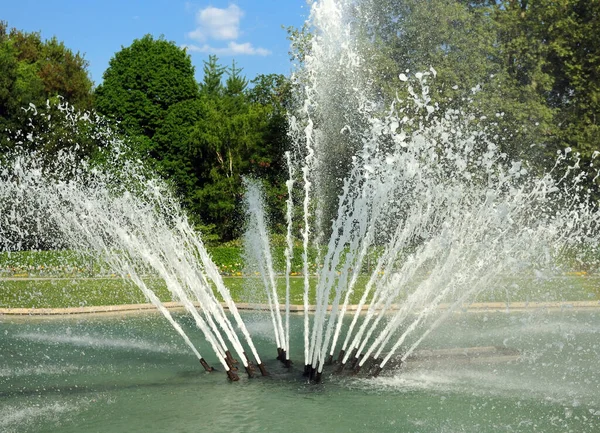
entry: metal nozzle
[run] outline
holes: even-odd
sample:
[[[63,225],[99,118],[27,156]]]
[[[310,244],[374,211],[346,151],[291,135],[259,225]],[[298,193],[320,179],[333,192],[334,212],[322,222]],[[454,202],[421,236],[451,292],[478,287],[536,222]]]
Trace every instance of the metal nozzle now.
[[[250,362],[248,362],[248,364],[245,368],[249,378],[254,378],[255,376],[255,370],[254,365]]]
[[[239,370],[238,369],[230,360],[226,355],[224,358],[225,363],[226,363],[230,370],[235,371]]]
[[[228,350],[224,352],[227,358],[232,365],[234,364],[238,364],[238,361],[234,359],[230,351]]]
[[[378,364],[376,365],[375,365],[371,371],[372,378],[373,377],[377,377],[380,373],[382,371],[382,367]]]
[[[310,364],[305,364],[304,369],[303,377],[308,377],[310,376],[311,368],[312,368]]]
[[[204,367],[205,371],[210,372],[215,371],[213,367],[209,366],[207,362],[203,359],[205,358],[200,358],[199,360],[200,364]]]
[[[351,368],[354,370],[359,364],[361,360],[364,355],[362,354],[358,355],[360,356],[355,357],[352,363]]]
[[[230,369],[230,370],[227,371],[227,376],[229,380],[233,382],[235,381],[239,381],[239,377],[236,372],[235,372]]]
[[[314,378],[316,384],[317,382],[317,384],[321,383],[322,379],[322,372],[319,372],[317,371]]]
[[[319,363],[318,361],[315,367],[311,367],[309,376],[309,380],[316,380],[316,379],[318,372],[319,367]]]
[[[259,369],[263,377],[264,376],[268,376],[269,374],[266,370],[263,364],[261,363],[260,362],[257,366]]]

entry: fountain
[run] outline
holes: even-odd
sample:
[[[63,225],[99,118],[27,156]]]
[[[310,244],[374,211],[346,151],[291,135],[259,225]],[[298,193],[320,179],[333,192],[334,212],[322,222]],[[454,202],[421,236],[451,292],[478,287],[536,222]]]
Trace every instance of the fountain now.
[[[580,280],[563,275],[571,262],[596,267],[598,206],[582,180],[598,176],[596,167],[581,167],[579,156],[567,149],[558,154],[553,170],[538,175],[525,163],[508,159],[485,130],[473,127],[474,117],[465,109],[443,111],[431,101],[428,83],[436,79],[436,70],[399,74],[411,97],[387,106],[371,92],[368,62],[356,39],[350,1],[323,0],[312,4],[311,22],[316,32],[296,79],[298,109],[289,115],[295,147],[286,154],[289,169],[285,280],[285,297],[278,289],[259,183],[246,180],[247,232],[245,238],[247,257],[255,266],[268,303],[266,312],[240,312],[201,240],[162,181],[144,172],[140,164],[125,157],[126,147],[106,131],[108,168],[95,167],[64,151],[53,166],[43,165],[35,152],[11,154],[0,173],[0,245],[3,251],[20,251],[25,241],[47,248],[68,248],[99,261],[143,293],[159,313],[116,318],[6,319],[0,315],[0,431],[79,431],[100,426],[111,431],[197,429],[199,422],[207,431],[258,430],[289,431],[315,429],[315,412],[326,411],[318,430],[413,431],[596,431],[600,422],[600,401],[598,297],[588,290],[591,302],[574,303],[569,297]],[[303,247],[303,313],[291,314],[290,279],[294,226],[300,224]],[[148,282],[148,276],[160,279],[185,313],[170,311]],[[308,248],[317,248],[320,259],[316,277],[310,275]],[[237,363],[243,365],[249,379],[257,378],[255,364],[264,380],[247,381],[238,375]],[[192,353],[207,374],[188,365]],[[225,372],[234,389],[226,386],[214,370]],[[301,196],[301,212],[294,213],[294,195]],[[222,415],[234,404],[236,418]],[[265,420],[262,413],[286,414]]]

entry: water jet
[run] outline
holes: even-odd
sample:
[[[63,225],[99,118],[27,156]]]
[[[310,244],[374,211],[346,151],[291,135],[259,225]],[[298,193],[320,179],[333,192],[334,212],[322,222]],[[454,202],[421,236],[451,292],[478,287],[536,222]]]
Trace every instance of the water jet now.
[[[141,324],[129,319],[97,328],[123,327],[124,341],[104,339],[87,322],[32,325],[2,320],[0,378],[0,405],[14,398],[29,413],[35,409],[28,399],[35,394],[52,414],[76,403],[76,399],[58,397],[64,380],[81,396],[128,402],[133,390],[170,389],[161,395],[181,420],[200,410],[187,404],[215,375],[203,375],[201,383],[186,366],[196,355],[205,371],[214,371],[209,362],[223,365],[229,381],[246,381],[236,373],[234,352],[249,377],[269,375],[259,355],[277,349],[277,358],[288,370],[268,362],[272,377],[294,382],[290,357],[304,364],[303,376],[315,384],[330,379],[331,389],[313,392],[320,404],[326,405],[332,389],[341,396],[335,428],[355,428],[358,420],[370,430],[495,430],[500,422],[512,431],[539,425],[546,431],[594,431],[600,413],[597,339],[600,322],[596,310],[584,311],[574,307],[569,294],[583,292],[594,303],[595,276],[574,278],[568,263],[585,263],[594,273],[599,236],[597,203],[581,187],[579,159],[572,152],[561,151],[552,172],[536,175],[522,162],[510,160],[494,137],[477,128],[477,117],[454,109],[442,113],[428,92],[434,72],[407,73],[410,97],[387,106],[369,88],[371,59],[361,52],[356,14],[367,13],[345,1],[315,1],[312,22],[320,35],[310,41],[304,74],[299,74],[300,110],[289,115],[295,146],[288,155],[290,195],[302,196],[300,223],[302,240],[302,315],[289,318],[292,231],[286,232],[286,314],[282,318],[278,282],[260,188],[247,180],[248,235],[243,239],[265,297],[267,312],[258,319],[241,314],[202,241],[163,182],[144,177],[134,162],[121,161],[124,180],[96,169],[82,170],[63,182],[41,170],[35,154],[16,157],[0,174],[1,242],[14,237],[22,218],[35,218],[32,227],[52,226],[51,234],[74,251],[100,258],[110,272],[143,293],[164,319],[163,345],[157,345],[145,327],[157,327],[153,318]],[[273,380],[259,381],[235,388],[250,423],[257,391],[275,408],[306,391],[302,383],[285,390]],[[147,275],[162,282],[172,299],[178,301],[186,315],[172,312],[149,286]],[[314,415],[314,406],[299,398],[283,429]],[[215,386],[204,410],[218,412],[231,397]],[[248,329],[254,319],[270,331],[266,336]],[[408,395],[416,397],[410,413],[399,411]],[[0,409],[0,419],[8,419],[21,409]],[[127,334],[130,326],[143,334],[142,343]],[[358,377],[328,377],[328,371],[346,372]],[[317,250],[318,266],[309,264],[310,248]],[[157,414],[165,407],[158,397],[151,407]],[[4,244],[1,251],[17,253],[17,244]],[[137,361],[152,353],[150,367]],[[224,430],[240,428],[224,418]],[[48,353],[48,360],[32,356],[32,352]],[[74,372],[81,382],[64,375],[63,371]],[[171,345],[170,331],[182,340]],[[290,333],[290,321],[303,332]],[[338,349],[337,366],[328,369]],[[136,366],[123,368],[122,357]],[[384,424],[393,413],[403,416]],[[71,337],[64,329],[81,331]],[[63,327],[50,335],[45,329]],[[121,382],[114,383],[113,367]],[[482,299],[485,307],[472,307]],[[133,191],[121,190],[133,183]]]

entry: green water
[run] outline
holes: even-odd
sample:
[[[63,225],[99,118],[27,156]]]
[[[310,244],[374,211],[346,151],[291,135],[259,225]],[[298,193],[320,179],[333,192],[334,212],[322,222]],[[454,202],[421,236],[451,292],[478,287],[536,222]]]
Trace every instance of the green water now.
[[[551,313],[541,311],[525,313],[485,313],[456,315],[422,344],[426,349],[496,345],[520,351],[519,360],[463,363],[441,359],[436,362],[414,362],[397,371],[389,371],[378,378],[327,376],[323,385],[307,385],[297,370],[289,373],[273,358],[276,354],[268,315],[257,313],[244,316],[273,378],[248,379],[240,373],[241,381],[229,384],[223,372],[207,374],[166,321],[156,314],[122,317],[84,317],[65,319],[24,319],[0,317],[0,432],[388,432],[600,432],[600,312],[566,311]],[[218,362],[186,316],[178,316],[205,358],[218,369]],[[292,325],[292,358],[302,366],[302,317],[295,315]]]

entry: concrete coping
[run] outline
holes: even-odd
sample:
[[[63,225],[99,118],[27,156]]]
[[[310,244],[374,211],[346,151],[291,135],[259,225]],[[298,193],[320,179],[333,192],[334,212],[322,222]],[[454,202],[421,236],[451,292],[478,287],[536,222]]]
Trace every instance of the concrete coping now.
[[[478,312],[511,312],[533,310],[591,310],[600,309],[600,301],[563,301],[561,302],[490,302],[465,304],[455,309],[455,313]],[[86,306],[63,308],[0,308],[0,316],[49,316],[116,313],[121,314],[158,311],[153,304],[127,304],[125,305],[91,306]],[[269,304],[236,303],[237,310],[249,311],[269,311]],[[166,302],[162,305],[171,310],[184,310],[183,304],[178,302]],[[290,305],[290,313],[304,313],[304,305]],[[346,310],[352,312],[358,310],[358,305],[348,305]],[[446,310],[450,308],[452,304],[440,304],[437,309]],[[402,304],[393,304],[390,309],[392,311],[400,309]],[[308,305],[308,311],[316,311],[316,305]],[[285,311],[285,305],[279,305],[280,311]],[[365,305],[362,309],[365,313],[370,305]],[[226,304],[222,303],[223,308],[228,309]],[[195,303],[196,308],[201,306]],[[328,311],[333,307],[329,306]]]

